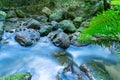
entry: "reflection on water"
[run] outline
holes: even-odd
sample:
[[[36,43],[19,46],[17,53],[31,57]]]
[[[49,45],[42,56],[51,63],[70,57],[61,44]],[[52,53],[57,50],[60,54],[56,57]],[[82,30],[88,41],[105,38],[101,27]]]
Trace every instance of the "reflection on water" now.
[[[60,68],[64,68],[63,67],[57,60],[54,56],[53,53],[57,52],[55,51],[60,51],[60,48],[56,47],[51,43],[47,37],[45,37],[41,38],[39,42],[30,47],[23,47],[18,44],[14,39],[14,35],[12,34],[13,37],[9,38],[8,41],[10,43],[6,44],[1,44],[0,47],[0,76],[1,76],[13,73],[24,71],[29,72],[33,75],[32,80],[55,80],[56,76],[57,73]],[[120,65],[118,65],[116,63],[120,61],[114,56],[110,55],[110,52],[108,48],[102,47],[95,45],[88,45],[90,46],[80,47],[71,46],[66,50],[68,53],[68,54],[73,60],[77,65],[80,65],[85,62],[93,60],[101,61],[103,63],[107,65],[106,68],[110,71],[112,71],[109,73],[113,73],[116,74],[112,77],[118,78],[115,80],[120,80],[120,77],[118,76],[120,72],[120,69],[118,72],[117,69],[119,69],[119,68]],[[3,38],[6,38],[7,35],[4,35]],[[117,65],[118,68],[116,68],[115,64],[116,66]]]

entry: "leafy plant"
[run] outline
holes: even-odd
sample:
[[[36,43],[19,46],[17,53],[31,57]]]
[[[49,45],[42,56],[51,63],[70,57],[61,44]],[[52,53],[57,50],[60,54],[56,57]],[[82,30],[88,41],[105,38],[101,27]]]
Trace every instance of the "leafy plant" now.
[[[104,11],[104,12],[97,15],[98,16],[93,17],[90,23],[87,28],[84,29],[79,39],[81,40],[79,41],[85,42],[100,41],[112,41],[110,40],[114,41],[112,40],[116,41],[120,41],[120,17],[119,12],[112,10],[107,10],[109,11]]]

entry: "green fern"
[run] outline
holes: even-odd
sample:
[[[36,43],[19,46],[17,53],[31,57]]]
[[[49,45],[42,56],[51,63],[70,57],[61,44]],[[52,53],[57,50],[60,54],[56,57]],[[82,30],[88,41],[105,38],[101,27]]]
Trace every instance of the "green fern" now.
[[[95,17],[93,17],[88,27],[89,28],[85,28],[82,33],[79,39],[81,40],[79,41],[86,42],[90,42],[99,40],[103,41],[104,40],[110,41],[112,40],[119,41],[120,39],[120,16],[118,12],[113,10],[109,10],[107,11],[102,12],[104,13],[99,14]]]

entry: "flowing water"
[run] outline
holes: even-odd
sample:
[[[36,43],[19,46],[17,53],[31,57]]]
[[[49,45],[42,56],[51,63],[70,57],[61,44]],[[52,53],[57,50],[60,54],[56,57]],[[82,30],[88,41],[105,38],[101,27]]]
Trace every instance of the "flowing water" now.
[[[32,80],[56,80],[56,75],[59,70],[64,67],[58,62],[58,61],[54,55],[54,53],[61,50],[60,48],[56,47],[51,43],[47,37],[43,37],[35,44],[29,47],[23,47],[18,44],[14,39],[14,34],[10,33],[4,33],[3,38],[4,39],[5,39],[11,35],[12,37],[11,36],[8,40],[7,38],[8,43],[6,44],[0,44],[0,76],[1,76],[18,72],[27,71],[25,72],[30,72],[32,75]],[[119,63],[119,60],[114,56],[112,56],[108,48],[97,46],[99,45],[91,45],[83,47],[76,47],[71,45],[66,51],[67,52],[69,57],[71,57],[73,60],[78,66],[85,62],[93,60],[101,61],[103,63],[107,65],[109,64],[111,65],[115,65]],[[115,68],[114,71],[116,74],[116,76],[119,75],[120,70],[116,73],[115,71],[117,71]],[[112,69],[109,65],[107,68]],[[119,78],[115,80],[120,80],[120,78]],[[106,62],[110,61],[109,62],[109,63]]]

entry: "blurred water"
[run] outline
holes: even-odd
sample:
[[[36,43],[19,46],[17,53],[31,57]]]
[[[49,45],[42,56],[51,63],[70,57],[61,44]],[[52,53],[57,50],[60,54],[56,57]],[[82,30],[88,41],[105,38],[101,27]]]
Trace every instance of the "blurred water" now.
[[[29,47],[23,47],[18,44],[14,39],[14,34],[6,33],[4,33],[3,39],[7,39],[5,38],[11,36],[7,41],[10,43],[6,44],[0,44],[0,76],[1,76],[14,73],[24,71],[29,72],[33,75],[32,80],[56,80],[56,75],[59,70],[64,67],[57,61],[53,54],[57,51],[60,51],[61,49],[57,47],[56,47],[51,43],[47,37],[42,37],[38,42],[33,45]],[[115,56],[114,56],[109,53],[111,53],[108,48],[97,46],[99,45],[88,45],[90,46],[80,47],[71,46],[66,50],[68,53],[68,55],[78,66],[85,62],[93,60],[101,61],[109,67],[108,65],[110,64],[111,65],[109,66],[114,65],[114,69],[116,64],[117,63],[118,65],[119,61]],[[118,74],[119,73],[116,73],[116,77]],[[120,80],[120,78],[118,79],[115,80]],[[117,68],[115,69],[116,71],[117,69]],[[86,80],[85,78],[84,80]]]

